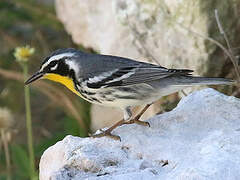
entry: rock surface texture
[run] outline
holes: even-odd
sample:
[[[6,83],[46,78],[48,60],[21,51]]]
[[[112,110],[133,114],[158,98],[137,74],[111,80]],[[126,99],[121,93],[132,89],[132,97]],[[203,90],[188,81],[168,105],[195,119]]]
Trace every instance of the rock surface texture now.
[[[218,9],[221,21],[226,32],[231,42],[234,46],[238,46],[240,38],[239,37],[239,1],[231,0],[226,0],[222,1],[216,0],[207,1],[199,0],[121,0],[89,0],[85,1],[69,0],[56,0],[56,13],[75,43],[92,48],[100,53],[115,55],[131,58],[143,61],[153,62],[152,57],[163,66],[170,68],[186,68],[193,69],[197,75],[218,76],[227,72],[222,73],[226,64],[230,64],[229,69],[231,69],[231,63],[225,58],[223,51],[214,44],[202,37],[209,37],[225,43],[218,29],[214,15],[214,9]],[[90,114],[93,118],[93,129],[97,128],[101,128],[101,125],[105,126],[112,122],[118,121],[110,118],[120,112],[111,109],[94,107],[94,111]],[[159,108],[152,108],[153,113],[149,113],[149,117],[159,112]],[[108,112],[101,119],[101,112]]]
[[[177,107],[170,112],[158,115],[148,120],[151,125],[150,128],[134,125],[126,125],[116,129],[113,133],[121,136],[122,142],[116,141],[106,137],[98,139],[68,136],[45,151],[41,158],[40,165],[40,180],[70,180],[84,179],[93,180],[97,179],[112,180],[120,180],[124,179],[133,180],[137,179],[148,180],[158,179],[177,180],[235,180],[239,179],[240,175],[239,167],[240,163],[240,100],[236,98],[223,95],[212,89],[205,89],[191,94],[181,100]]]

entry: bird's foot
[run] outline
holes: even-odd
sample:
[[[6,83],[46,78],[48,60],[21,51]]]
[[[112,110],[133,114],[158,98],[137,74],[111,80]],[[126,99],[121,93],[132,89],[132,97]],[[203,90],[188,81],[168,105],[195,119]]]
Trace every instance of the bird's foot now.
[[[105,131],[101,130],[101,133],[97,134],[91,135],[91,137],[96,138],[98,138],[106,136],[112,138],[112,139],[121,141],[121,140],[120,136],[115,135],[111,134],[112,131],[119,126],[120,126],[125,122],[123,118],[122,120],[119,121],[112,126],[106,130]]]
[[[111,138],[115,140],[117,140],[121,141],[121,140],[120,136],[116,135],[114,135],[110,132],[112,131],[105,130],[105,131],[100,129],[101,133],[92,135],[89,137],[95,138],[106,137],[104,136]]]
[[[133,123],[135,123],[139,125],[146,126],[150,127],[150,123],[148,122],[137,120]]]
[[[124,124],[131,124],[135,123],[139,125],[146,126],[150,127],[150,123],[142,121],[139,120],[144,113],[151,105],[152,104],[149,104],[147,105],[141,110],[139,114],[138,114],[133,118],[128,121],[123,123]]]

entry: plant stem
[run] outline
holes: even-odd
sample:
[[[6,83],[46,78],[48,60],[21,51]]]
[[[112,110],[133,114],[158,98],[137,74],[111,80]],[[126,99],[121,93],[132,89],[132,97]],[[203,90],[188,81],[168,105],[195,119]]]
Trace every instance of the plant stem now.
[[[30,98],[30,93],[29,86],[25,86],[24,88],[25,96],[25,100],[26,118],[26,126],[27,130],[28,144],[29,157],[30,163],[30,167],[31,179],[33,180],[35,175],[35,168],[34,163],[35,165],[34,152],[33,144],[32,127],[31,115]],[[23,64],[24,80],[26,80],[28,75],[28,68],[27,64]]]
[[[4,149],[6,161],[7,173],[7,180],[11,180],[11,167],[10,158],[8,145],[7,138],[5,136],[5,132],[7,132],[3,130],[5,129],[1,129],[1,135]]]

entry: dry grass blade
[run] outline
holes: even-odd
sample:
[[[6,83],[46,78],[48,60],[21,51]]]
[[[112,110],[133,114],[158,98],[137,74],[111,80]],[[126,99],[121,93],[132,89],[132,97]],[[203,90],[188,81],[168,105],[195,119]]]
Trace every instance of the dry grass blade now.
[[[55,102],[56,100],[59,104],[59,99],[61,99],[61,106],[67,106],[68,109],[71,113],[73,117],[79,121],[81,127],[85,129],[86,127],[86,126],[79,114],[76,108],[67,95],[61,91],[56,89],[56,88],[46,83],[42,82],[37,82],[36,85],[37,86],[47,90],[43,92],[47,95],[49,94],[50,91],[51,95],[51,96],[55,95],[54,100]],[[48,93],[45,93],[46,92],[47,91]]]
[[[231,45],[225,32],[226,31],[224,31],[219,18],[217,9],[215,9],[215,17],[217,22],[218,28],[220,32],[223,36],[226,42],[228,48],[229,56],[229,57],[232,62],[234,66],[237,77],[238,82],[240,82],[240,76],[239,71],[240,73],[239,68],[237,62],[237,60],[233,53]]]
[[[7,180],[11,180],[11,161],[10,157],[9,148],[8,141],[5,133],[7,132],[3,129],[0,129],[1,137],[3,145],[4,152],[5,154],[6,162],[7,174],[8,172],[7,176]]]
[[[231,53],[232,51],[231,49],[231,52],[219,42],[216,40],[207,36],[205,36],[188,28],[179,23],[175,23],[178,25],[182,28],[191,33],[196,35],[197,36],[202,38],[208,40],[216,45],[223,50],[225,54],[229,57],[234,66],[235,71],[237,76],[237,81],[240,82],[239,68],[238,67],[236,57]]]
[[[63,107],[64,111],[68,114],[72,115],[75,119],[77,119],[80,125],[83,129],[86,129],[86,126],[84,122],[73,103],[72,103],[70,99],[66,94],[59,90],[58,90],[53,86],[44,82],[39,81],[33,84],[34,87],[38,87],[38,90],[42,92],[42,93],[46,95],[54,102],[58,105]],[[6,78],[23,82],[23,75],[20,73],[14,71],[6,70],[0,68],[0,75]],[[60,101],[59,101],[61,98],[61,104]]]

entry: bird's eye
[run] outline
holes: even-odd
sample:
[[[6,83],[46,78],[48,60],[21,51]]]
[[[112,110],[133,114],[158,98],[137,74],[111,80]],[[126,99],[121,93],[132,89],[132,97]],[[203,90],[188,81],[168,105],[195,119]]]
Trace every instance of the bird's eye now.
[[[50,70],[53,71],[57,69],[58,65],[58,61],[53,61],[48,65],[50,66]]]
[[[55,66],[50,67],[50,70],[53,71],[57,69],[58,65],[58,64],[53,65]]]
[[[58,66],[58,62],[56,61],[52,61],[48,64],[46,65],[42,65],[46,67],[43,68],[43,72],[47,73],[52,71],[56,70]]]
[[[49,67],[52,67],[56,65],[57,63],[57,61],[53,61],[49,63]]]

